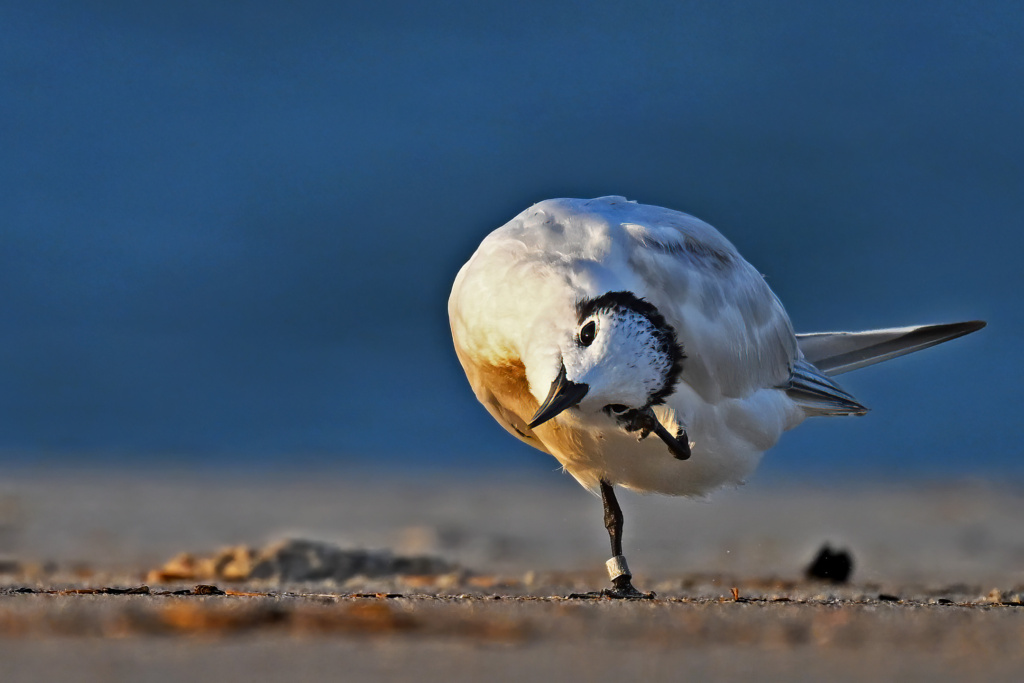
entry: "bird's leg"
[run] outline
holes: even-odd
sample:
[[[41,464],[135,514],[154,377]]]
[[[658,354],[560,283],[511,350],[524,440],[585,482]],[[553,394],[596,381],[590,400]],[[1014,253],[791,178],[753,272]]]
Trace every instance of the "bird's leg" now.
[[[654,593],[641,593],[631,583],[631,575],[622,552],[623,515],[611,485],[602,480],[599,484],[604,508],[604,520],[611,544],[612,557],[606,564],[612,584],[612,588],[601,591],[602,595],[615,598],[654,598]]]

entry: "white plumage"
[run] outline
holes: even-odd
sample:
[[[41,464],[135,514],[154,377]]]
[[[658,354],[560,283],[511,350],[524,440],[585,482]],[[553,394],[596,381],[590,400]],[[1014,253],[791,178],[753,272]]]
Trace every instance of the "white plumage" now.
[[[745,480],[781,435],[811,415],[862,414],[867,411],[827,376],[892,357],[976,330],[984,323],[963,323],[855,333],[795,335],[786,311],[758,273],[715,228],[687,214],[611,196],[591,200],[553,199],[536,204],[487,236],[456,278],[448,305],[455,348],[477,398],[510,433],[555,457],[583,486],[606,494],[612,485],[673,495],[698,495]],[[642,416],[651,412],[668,435],[686,436],[693,456],[685,460],[670,448],[671,436],[647,439]],[[575,392],[537,421],[540,412],[566,385]],[[673,349],[662,337],[672,335],[682,352],[681,373],[671,368]]]

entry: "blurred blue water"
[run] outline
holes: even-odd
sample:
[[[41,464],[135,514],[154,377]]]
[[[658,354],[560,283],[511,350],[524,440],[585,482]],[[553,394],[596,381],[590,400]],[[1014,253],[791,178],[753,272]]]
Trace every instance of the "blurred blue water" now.
[[[453,275],[485,234],[534,202],[547,197],[615,194],[688,211],[717,225],[767,277],[801,331],[983,318],[992,324],[977,336],[844,378],[844,384],[874,411],[865,419],[812,422],[786,438],[764,467],[777,476],[1024,476],[1018,427],[1024,201],[1024,16],[1013,2],[716,3],[654,2],[627,5],[606,0],[579,4],[384,3],[185,3],[71,2],[0,3],[0,440],[0,460],[11,464],[46,458],[78,462],[113,453],[139,460],[172,453],[207,462],[286,462],[297,454],[317,454],[340,463],[553,466],[504,434],[475,402],[449,346],[445,306]]]

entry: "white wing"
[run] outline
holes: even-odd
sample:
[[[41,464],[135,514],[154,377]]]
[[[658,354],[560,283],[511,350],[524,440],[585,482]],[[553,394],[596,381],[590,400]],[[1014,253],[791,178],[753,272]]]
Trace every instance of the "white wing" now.
[[[684,362],[683,380],[707,400],[744,397],[760,389],[784,386],[790,381],[792,369],[801,356],[788,315],[761,275],[739,255],[734,246],[711,226],[687,214],[652,206],[632,205],[629,220],[622,221],[622,228],[632,242],[628,263],[647,284],[643,295],[662,311],[675,327],[687,358]]]

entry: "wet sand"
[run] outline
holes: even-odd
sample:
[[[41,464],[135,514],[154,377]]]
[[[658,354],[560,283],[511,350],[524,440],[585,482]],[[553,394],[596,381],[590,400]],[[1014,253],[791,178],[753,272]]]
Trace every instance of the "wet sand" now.
[[[627,551],[638,588],[657,592],[654,600],[565,599],[568,594],[603,587],[607,549],[599,501],[559,473],[499,474],[476,478],[427,475],[397,479],[384,473],[107,472],[15,472],[0,482],[0,680],[179,680],[185,677],[228,680],[520,680],[524,679],[675,680],[681,677],[783,679],[1016,680],[1024,660],[1024,495],[1015,489],[965,482],[915,487],[869,483],[823,486],[752,485],[700,502],[623,494]],[[436,573],[356,575],[340,580],[225,579],[223,574],[172,579],[154,572],[183,551],[210,558],[227,545],[260,548],[283,538],[315,539],[342,548],[370,549],[388,556],[431,556],[442,562]],[[853,578],[845,585],[806,580],[803,571],[824,542],[852,552]],[[197,583],[214,584],[224,595],[193,595]]]

